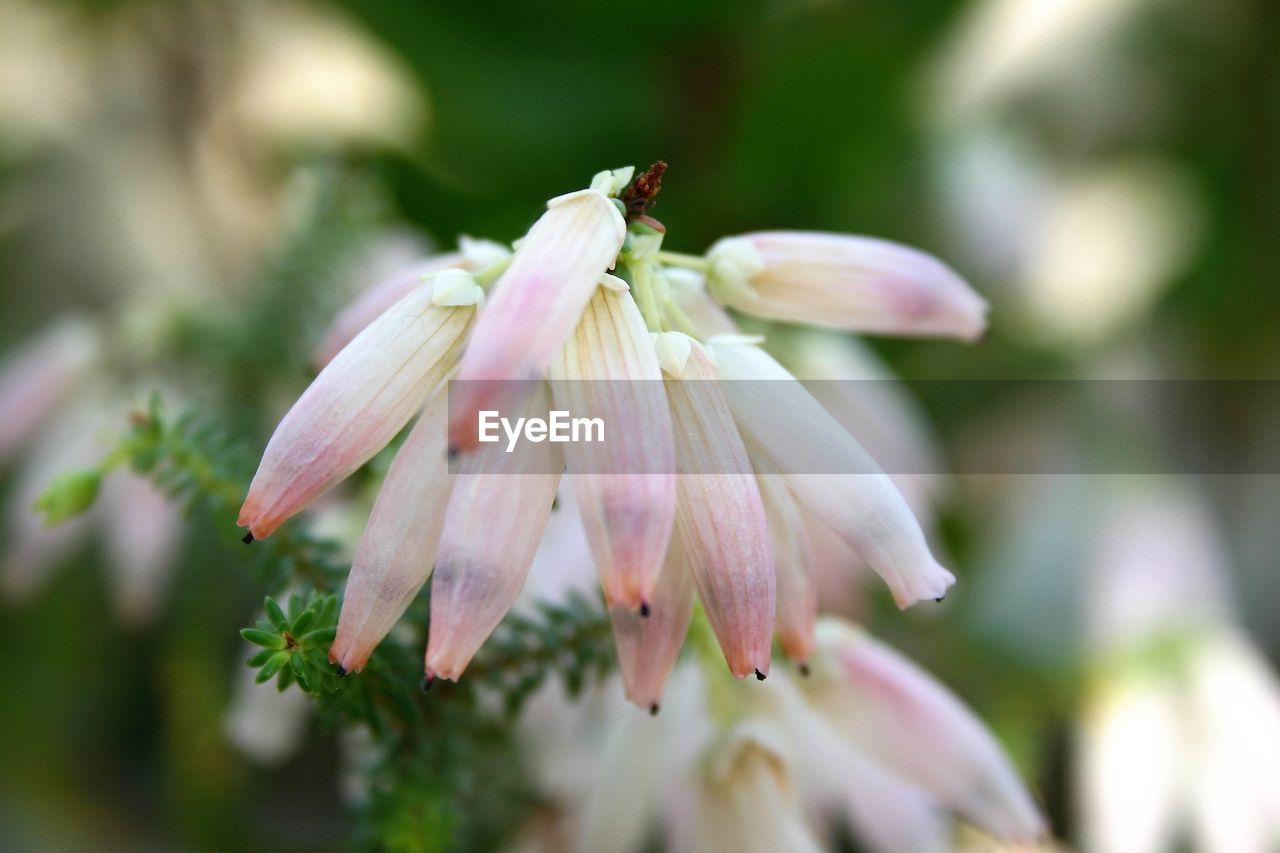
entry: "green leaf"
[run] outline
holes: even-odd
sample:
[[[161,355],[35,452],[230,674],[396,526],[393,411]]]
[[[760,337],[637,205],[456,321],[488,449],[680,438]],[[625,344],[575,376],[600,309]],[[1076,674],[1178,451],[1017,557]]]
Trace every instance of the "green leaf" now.
[[[268,660],[279,653],[271,649],[263,649],[248,659],[247,666],[255,668],[265,665]]]
[[[321,628],[302,635],[298,640],[306,646],[325,645],[331,645],[336,636],[336,627],[329,627],[327,628]]]
[[[81,514],[91,507],[97,497],[103,473],[95,468],[64,473],[56,478],[35,502],[34,508],[43,515],[46,527],[52,527],[66,520]]]
[[[274,652],[272,655],[262,667],[257,677],[257,682],[261,683],[266,681],[276,674],[281,670],[285,663],[289,661],[292,656],[287,652]]]
[[[300,614],[292,623],[291,631],[297,636],[305,634],[312,626],[316,620],[316,611],[313,609],[307,609]]]
[[[283,649],[287,646],[284,638],[277,634],[259,629],[255,628],[245,628],[240,631],[240,635],[246,640],[256,645],[269,649]]]
[[[289,621],[277,602],[270,597],[265,597],[263,606],[268,618],[277,631],[284,631],[288,629],[289,625]]]

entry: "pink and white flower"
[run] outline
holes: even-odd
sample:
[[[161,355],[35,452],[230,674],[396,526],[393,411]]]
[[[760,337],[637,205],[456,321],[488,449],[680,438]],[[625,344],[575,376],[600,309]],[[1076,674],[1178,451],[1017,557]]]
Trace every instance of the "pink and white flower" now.
[[[364,326],[328,363],[273,434],[239,518],[253,539],[270,533],[377,453],[427,404],[389,471],[356,557],[331,658],[346,671],[357,672],[424,583],[432,583],[432,612],[425,667],[428,678],[456,679],[517,597],[535,557],[564,466],[611,614],[629,699],[648,710],[659,704],[698,601],[733,675],[766,677],[775,629],[787,653],[802,662],[812,655],[819,583],[818,561],[813,525],[816,518],[886,579],[899,605],[941,597],[955,578],[934,559],[910,507],[857,441],[770,356],[743,338],[717,302],[790,320],[834,319],[849,328],[973,337],[981,327],[985,305],[952,272],[919,252],[863,238],[767,233],[721,242],[705,259],[665,253],[650,219],[634,216],[632,169],[597,174],[590,188],[553,199],[509,257],[501,247],[476,243],[428,262],[435,271],[411,270],[367,294],[341,317],[330,334],[331,347]],[[479,447],[479,412],[547,412],[546,378],[557,405],[612,424],[613,435],[602,443],[540,444]]]

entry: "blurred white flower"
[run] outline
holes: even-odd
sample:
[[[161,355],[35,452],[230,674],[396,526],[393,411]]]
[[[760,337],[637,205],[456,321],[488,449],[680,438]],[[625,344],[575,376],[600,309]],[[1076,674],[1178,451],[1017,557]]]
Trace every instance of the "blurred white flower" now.
[[[520,729],[536,780],[557,819],[556,838],[576,837],[576,850],[625,852],[639,849],[656,834],[674,849],[766,851],[828,848],[838,826],[847,826],[872,851],[953,849],[954,807],[899,772],[902,762],[868,751],[857,726],[831,714],[830,693],[854,690],[886,716],[898,715],[903,729],[932,740],[932,774],[983,807],[969,817],[999,837],[1030,842],[1043,830],[1042,822],[998,751],[969,764],[981,751],[953,725],[927,731],[931,719],[915,701],[937,687],[921,672],[893,665],[883,672],[882,693],[846,679],[840,658],[860,652],[845,645],[850,626],[828,619],[818,629],[828,639],[814,656],[814,678],[796,678],[790,670],[776,670],[766,685],[746,690],[699,656],[686,660],[671,676],[678,685],[657,717],[619,713],[620,690],[609,682],[581,702],[570,702],[554,683],[538,693],[523,713]],[[879,729],[862,732],[870,741]]]
[[[0,158],[24,154],[40,146],[65,140],[92,93],[91,82],[86,72],[89,64],[87,33],[73,9],[57,4],[17,0],[3,0],[0,4],[0,117]]]
[[[932,110],[947,119],[969,118],[1020,95],[1054,75],[1087,66],[1096,51],[1149,0],[983,0],[968,7],[951,38],[945,44],[930,73]]]
[[[418,141],[429,116],[428,100],[406,68],[379,43],[362,32],[335,9],[314,4],[276,2],[249,6],[244,39],[238,50],[229,107],[238,122],[249,131],[278,144],[368,143],[406,148]]]
[[[1175,483],[1157,479],[1112,496],[1090,578],[1091,630],[1096,670],[1080,721],[1078,792],[1088,850],[1127,852],[1168,850],[1188,833],[1200,850],[1235,853],[1273,850],[1280,841],[1280,779],[1274,770],[1280,760],[1280,682],[1269,664],[1238,628],[1231,626],[1227,594],[1226,558],[1205,508]]]
[[[1194,256],[1198,244],[1201,226],[1198,198],[1184,173],[1173,165],[1153,160],[1137,160],[1098,166],[1062,180],[1047,200],[1042,218],[1036,223],[1021,278],[1033,334],[1076,345],[1093,343],[1142,317]]]

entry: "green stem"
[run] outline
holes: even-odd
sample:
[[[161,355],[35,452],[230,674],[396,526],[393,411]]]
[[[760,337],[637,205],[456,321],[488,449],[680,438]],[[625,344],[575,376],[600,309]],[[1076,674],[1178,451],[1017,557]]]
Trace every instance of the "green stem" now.
[[[664,305],[664,311],[666,318],[672,322],[677,330],[701,342],[702,337],[697,327],[674,300],[668,298]]]
[[[660,262],[668,265],[691,269],[705,273],[709,267],[707,259],[701,256],[684,253],[664,251],[655,252],[653,257]]]
[[[628,262],[628,267],[632,274],[632,290],[647,327],[654,332],[663,332],[662,314],[656,299],[652,277],[652,271],[647,260]]]

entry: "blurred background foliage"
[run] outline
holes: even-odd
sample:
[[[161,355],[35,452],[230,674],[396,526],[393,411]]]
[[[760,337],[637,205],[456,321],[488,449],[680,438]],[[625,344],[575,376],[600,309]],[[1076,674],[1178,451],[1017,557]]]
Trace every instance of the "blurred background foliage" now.
[[[0,349],[9,349],[68,311],[97,317],[104,339],[101,392],[137,402],[158,389],[207,412],[251,457],[311,373],[306,357],[335,308],[372,277],[371,250],[393,232],[447,247],[460,233],[506,240],[524,231],[547,198],[582,185],[598,169],[663,159],[671,165],[655,215],[668,226],[667,248],[698,253],[720,236],[751,229],[802,228],[873,234],[919,246],[948,260],[992,302],[992,332],[976,347],[929,341],[872,342],[902,376],[988,379],[1123,376],[1274,378],[1279,290],[1280,6],[1267,0],[1058,0],[1040,24],[1010,24],[1017,2],[798,0],[619,3],[185,2],[0,2]],[[303,750],[270,768],[252,766],[226,742],[223,722],[244,652],[236,630],[255,619],[263,590],[224,534],[198,515],[184,525],[181,557],[152,620],[131,626],[112,616],[102,542],[81,538],[40,591],[2,614],[0,641],[11,655],[0,705],[0,829],[18,848],[337,848],[352,827],[335,780],[343,774],[332,733],[313,732]],[[1070,524],[1085,498],[1063,511],[1037,504],[1059,533],[1015,536],[1025,481],[974,477],[953,483],[940,528],[962,579],[944,609],[898,616],[877,590],[865,619],[956,687],[991,721],[1044,797],[1058,832],[1072,837],[1067,744],[1079,669],[1079,543]],[[1277,651],[1272,478],[1215,478],[1202,484],[1229,539],[1245,622]],[[974,401],[925,385],[922,401],[948,453],[976,453],[1015,434],[1052,452],[1078,452],[1045,402],[1010,393]],[[1262,398],[1238,411],[1240,440],[1264,445],[1277,403]],[[1121,448],[1158,441],[1169,424],[1116,425]],[[6,495],[20,482],[22,450],[3,469]]]

